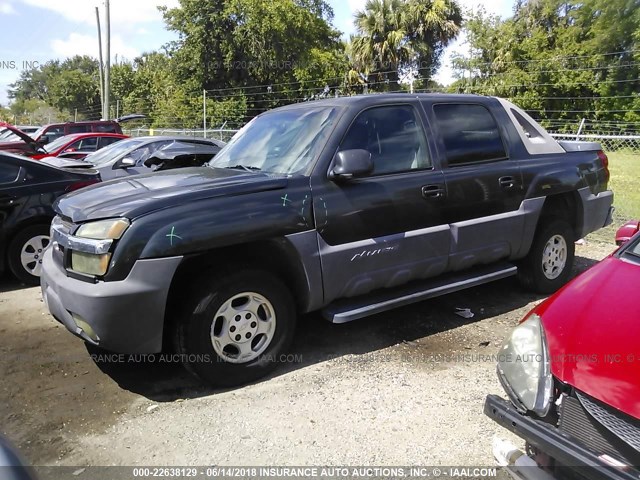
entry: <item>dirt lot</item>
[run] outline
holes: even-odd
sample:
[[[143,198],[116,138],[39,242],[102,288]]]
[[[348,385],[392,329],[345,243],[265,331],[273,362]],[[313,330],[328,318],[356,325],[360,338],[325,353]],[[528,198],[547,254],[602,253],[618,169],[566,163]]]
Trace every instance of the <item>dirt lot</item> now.
[[[512,278],[343,325],[326,324],[317,314],[301,318],[290,363],[283,365],[271,378],[237,389],[216,392],[200,385],[175,364],[135,362],[115,363],[94,362],[81,341],[68,333],[46,313],[37,288],[23,289],[7,276],[0,281],[0,430],[18,446],[29,462],[38,465],[86,466],[91,465],[494,465],[491,448],[493,436],[511,438],[482,414],[483,399],[487,393],[501,393],[490,355],[495,353],[508,331],[542,297],[523,292]],[[577,273],[613,251],[612,230],[607,229],[576,248]],[[453,314],[456,307],[470,308],[476,315],[468,320]]]

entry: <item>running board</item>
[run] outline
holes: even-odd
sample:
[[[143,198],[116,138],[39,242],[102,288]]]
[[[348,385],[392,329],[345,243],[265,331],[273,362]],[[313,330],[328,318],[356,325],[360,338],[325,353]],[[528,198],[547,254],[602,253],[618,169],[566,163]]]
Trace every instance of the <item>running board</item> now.
[[[517,271],[517,267],[511,264],[501,263],[493,265],[481,267],[451,274],[442,275],[436,278],[417,282],[413,282],[408,285],[390,290],[377,290],[376,292],[353,298],[339,300],[329,305],[321,311],[324,318],[334,323],[344,323],[399,307],[486,283],[515,275]]]

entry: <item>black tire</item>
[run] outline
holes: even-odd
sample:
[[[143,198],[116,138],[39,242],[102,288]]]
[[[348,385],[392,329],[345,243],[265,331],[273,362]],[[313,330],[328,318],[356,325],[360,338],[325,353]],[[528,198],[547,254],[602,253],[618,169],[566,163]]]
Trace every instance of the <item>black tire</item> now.
[[[525,288],[544,294],[553,293],[563,286],[570,278],[573,266],[575,249],[573,231],[571,226],[566,220],[555,218],[541,220],[536,233],[529,253],[518,266],[518,276],[521,283]],[[564,265],[560,268],[562,261],[556,261],[543,266],[543,258],[548,245],[552,251],[566,250]],[[562,253],[554,257],[562,259]]]
[[[178,316],[174,332],[174,346],[187,370],[213,386],[222,387],[238,386],[261,378],[277,367],[282,355],[288,348],[293,338],[296,321],[296,311],[292,297],[286,286],[276,277],[268,272],[257,270],[242,269],[235,272],[217,272],[196,282],[195,289],[188,299]],[[265,335],[263,350],[257,357],[241,363],[232,363],[228,360],[233,358],[233,353],[240,354],[232,339],[222,352],[222,357],[214,348],[212,338],[212,329],[220,335],[219,349],[221,344],[230,341],[220,330],[230,331],[234,324],[229,320],[230,327],[224,327],[226,319],[219,311],[221,307],[235,297],[240,296],[236,301],[243,302],[248,292],[255,293],[267,300],[272,308],[271,319],[276,327],[273,333],[266,334],[256,333],[254,338],[249,342],[243,338],[238,344],[256,343],[258,348],[263,340],[260,335]],[[253,322],[240,325],[234,333],[243,333],[252,327]],[[255,310],[244,310],[241,315],[234,315],[233,321],[245,322],[245,314]],[[269,317],[264,311],[257,313],[260,318]],[[235,305],[240,308],[248,304]],[[259,349],[250,354],[254,356]],[[270,341],[266,340],[270,334]]]
[[[33,268],[29,269],[22,264],[21,257],[24,246],[31,240],[41,236],[46,236],[47,240],[45,246],[49,244],[49,225],[41,224],[29,226],[18,232],[11,241],[7,253],[7,259],[8,265],[13,274],[23,283],[27,285],[40,285],[40,275],[32,272],[38,272],[40,266],[41,266],[43,250],[41,251],[33,250],[34,262],[27,265],[33,265]],[[33,249],[29,248],[28,252]],[[36,254],[38,258],[35,258]]]

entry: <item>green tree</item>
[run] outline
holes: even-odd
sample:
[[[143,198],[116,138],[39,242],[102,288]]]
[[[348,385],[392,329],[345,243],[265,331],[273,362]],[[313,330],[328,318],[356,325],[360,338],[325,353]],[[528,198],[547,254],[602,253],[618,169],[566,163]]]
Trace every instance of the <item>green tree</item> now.
[[[229,0],[218,2],[203,2],[196,0],[180,0],[180,8],[162,10],[168,29],[178,32],[178,40],[168,47],[175,69],[176,77],[186,90],[194,95],[205,90],[212,92],[216,97],[222,97],[221,91],[242,87],[251,92],[252,104],[247,106],[255,113],[273,106],[273,91],[279,91],[278,98],[285,100],[292,95],[299,96],[300,91],[306,89],[311,73],[334,75],[337,66],[345,63],[340,57],[339,33],[329,24],[334,13],[324,0]],[[252,88],[274,84],[273,90]]]
[[[460,8],[455,0],[368,0],[363,10],[356,12],[355,16],[356,36],[352,37],[348,51],[355,70],[367,76],[371,74],[377,82],[383,81],[392,89],[397,89],[400,71],[415,70],[428,79],[437,69],[443,50],[458,34],[462,21]]]
[[[605,120],[628,122],[640,120],[638,92],[640,37],[640,0],[587,0],[581,1],[537,0],[517,2],[512,18],[505,20],[490,16],[481,11],[468,20],[465,25],[471,49],[471,58],[458,57],[455,62],[458,68],[460,80],[453,85],[452,90],[503,96],[511,99],[548,125],[557,126],[585,118],[596,121]]]
[[[98,61],[87,56],[76,56],[62,61],[56,60],[50,61],[36,68],[22,72],[18,80],[10,86],[8,93],[9,98],[18,102],[29,100],[40,100],[60,111],[65,111],[70,115],[78,111],[80,118],[100,118],[100,105],[98,71]]]
[[[408,40],[406,14],[406,2],[402,0],[367,0],[364,10],[355,12],[354,21],[358,35],[352,38],[350,50],[355,69],[368,76],[372,74],[378,81],[385,79],[397,88],[398,72],[399,68],[414,59],[415,52]]]

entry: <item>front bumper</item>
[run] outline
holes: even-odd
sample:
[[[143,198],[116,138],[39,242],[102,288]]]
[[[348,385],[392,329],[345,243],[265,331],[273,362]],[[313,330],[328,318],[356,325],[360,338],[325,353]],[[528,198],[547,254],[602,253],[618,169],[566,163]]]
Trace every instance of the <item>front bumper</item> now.
[[[44,254],[41,278],[41,287],[43,298],[51,314],[72,333],[88,342],[110,351],[122,353],[156,353],[161,352],[165,309],[168,293],[174,273],[182,260],[181,256],[154,259],[138,260],[127,277],[123,281],[89,283],[69,277],[63,267],[53,259],[51,247]]]
[[[511,403],[495,395],[488,395],[485,401],[484,413],[493,420],[503,427],[524,439],[530,444],[556,460],[567,468],[585,478],[596,480],[604,479],[627,480],[638,480],[638,471],[629,470],[613,467],[601,460],[596,453],[584,447],[570,436],[559,431],[550,425],[519,413]]]

